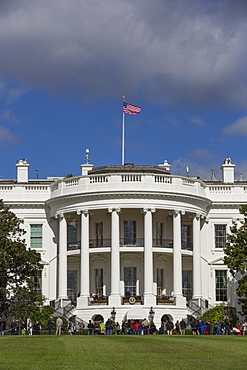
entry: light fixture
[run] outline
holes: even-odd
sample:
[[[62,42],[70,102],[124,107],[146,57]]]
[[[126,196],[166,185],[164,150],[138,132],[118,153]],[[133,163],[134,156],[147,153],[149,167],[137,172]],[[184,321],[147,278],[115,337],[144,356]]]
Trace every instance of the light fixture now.
[[[115,307],[114,306],[111,312],[111,316],[113,321],[115,321],[116,313]]]

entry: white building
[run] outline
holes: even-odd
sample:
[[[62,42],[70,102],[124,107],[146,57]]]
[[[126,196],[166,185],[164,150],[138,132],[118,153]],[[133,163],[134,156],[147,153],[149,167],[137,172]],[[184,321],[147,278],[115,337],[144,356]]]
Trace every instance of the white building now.
[[[41,279],[36,279],[37,289],[41,289],[48,301],[63,306],[68,315],[76,315],[86,321],[100,315],[106,320],[114,310],[118,322],[138,311],[137,317],[141,318],[153,316],[157,325],[168,316],[175,321],[214,305],[223,303],[236,306],[238,301],[235,295],[236,284],[223,261],[223,248],[231,225],[235,222],[240,223],[239,205],[246,203],[247,181],[234,179],[234,166],[228,158],[221,167],[222,171],[222,180],[208,180],[170,175],[170,166],[166,161],[160,166],[139,166],[130,164],[95,168],[89,163],[81,166],[82,176],[66,178],[28,179],[29,165],[25,159],[17,162],[17,180],[0,180],[0,197],[18,217],[24,220],[27,246],[35,249],[40,252],[44,266]],[[70,299],[77,304],[71,311]]]

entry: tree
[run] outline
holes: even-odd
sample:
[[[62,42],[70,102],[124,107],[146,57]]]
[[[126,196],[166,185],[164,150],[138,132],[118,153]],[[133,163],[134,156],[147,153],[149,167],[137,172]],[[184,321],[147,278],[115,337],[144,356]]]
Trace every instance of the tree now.
[[[238,288],[236,289],[236,293],[240,299],[238,301],[241,306],[242,310],[241,314],[247,318],[247,275],[246,277],[247,269],[247,205],[240,206],[240,214],[244,214],[244,219],[241,226],[239,227],[235,224],[230,228],[231,234],[227,235],[227,241],[225,251],[224,249],[225,254],[224,261],[230,270],[231,273],[235,278],[238,273],[242,276],[238,281]]]
[[[27,249],[24,238],[25,231],[21,227],[23,221],[18,219],[14,213],[10,211],[10,207],[6,206],[1,199],[0,202],[0,318],[4,313],[6,317],[11,310],[11,305],[21,299],[22,295],[28,293],[31,298],[32,294],[33,277],[37,275],[42,269],[40,254],[34,250]]]

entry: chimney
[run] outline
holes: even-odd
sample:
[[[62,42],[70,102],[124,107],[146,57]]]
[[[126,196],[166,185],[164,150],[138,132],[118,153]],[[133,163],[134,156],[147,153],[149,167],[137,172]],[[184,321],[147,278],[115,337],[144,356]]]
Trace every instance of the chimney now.
[[[157,166],[169,172],[171,172],[171,166],[168,162],[167,160],[164,160],[163,164],[160,164]]]
[[[222,174],[222,182],[225,183],[234,183],[234,170],[235,166],[232,162],[230,158],[226,158],[224,161],[223,165],[221,166]]]
[[[79,167],[81,167],[82,175],[83,176],[88,175],[88,172],[94,168],[94,165],[92,164],[84,164]]]
[[[25,158],[16,162],[17,174],[17,182],[28,182],[28,172],[30,165],[28,164],[26,159]]]

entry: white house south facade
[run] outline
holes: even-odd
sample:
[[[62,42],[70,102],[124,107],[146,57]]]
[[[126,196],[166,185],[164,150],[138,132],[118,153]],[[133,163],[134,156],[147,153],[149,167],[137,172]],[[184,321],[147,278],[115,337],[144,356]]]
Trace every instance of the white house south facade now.
[[[121,322],[133,308],[139,311],[140,318],[153,318],[157,325],[168,317],[179,321],[195,312],[221,303],[237,306],[237,299],[235,295],[236,284],[223,261],[226,236],[233,222],[241,223],[240,205],[246,203],[247,181],[234,179],[234,164],[227,158],[222,165],[222,180],[202,180],[198,178],[184,177],[171,175],[170,166],[166,161],[160,166],[140,166],[129,164],[118,166],[107,166],[95,168],[89,163],[81,166],[82,176],[64,178],[28,179],[29,165],[25,159],[17,162],[17,180],[0,180],[0,196],[16,215],[24,221],[27,247],[33,248],[41,253],[43,268],[42,276],[36,279],[36,289],[41,291],[49,303],[67,308],[70,314],[86,321],[100,315],[105,319],[113,314],[116,321]]]

